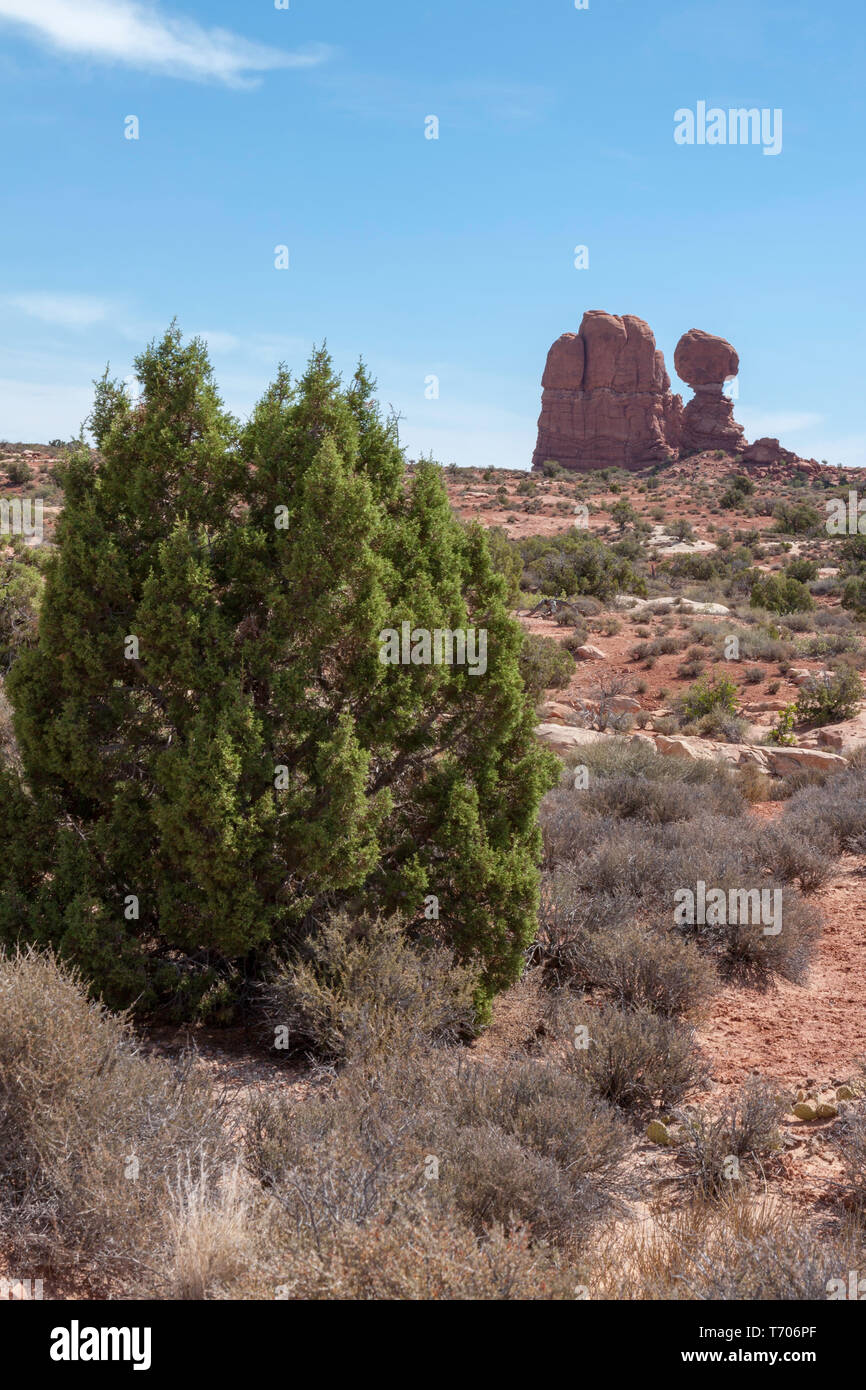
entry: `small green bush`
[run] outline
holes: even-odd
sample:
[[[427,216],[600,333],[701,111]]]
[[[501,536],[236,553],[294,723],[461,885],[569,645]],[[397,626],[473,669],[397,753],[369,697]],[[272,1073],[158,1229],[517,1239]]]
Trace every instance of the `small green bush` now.
[[[33,470],[25,459],[21,458],[13,460],[5,465],[6,475],[9,483],[13,486],[23,486],[30,482],[33,476]]]
[[[688,720],[697,720],[713,711],[720,710],[732,715],[736,714],[738,703],[737,687],[733,681],[724,676],[714,678],[705,673],[685,694],[680,701],[683,717]]]
[[[519,659],[519,669],[527,691],[537,701],[548,688],[560,689],[568,685],[574,673],[576,662],[565,646],[554,639],[535,634],[524,633],[521,653]]]
[[[863,682],[857,671],[851,667],[845,666],[833,674],[813,676],[801,687],[796,707],[798,719],[805,722],[822,725],[851,718],[856,711],[864,693]]]
[[[780,614],[809,611],[814,608],[814,602],[806,586],[797,579],[789,575],[770,575],[763,579],[757,578],[751,588],[750,605],[754,608],[761,608]]]

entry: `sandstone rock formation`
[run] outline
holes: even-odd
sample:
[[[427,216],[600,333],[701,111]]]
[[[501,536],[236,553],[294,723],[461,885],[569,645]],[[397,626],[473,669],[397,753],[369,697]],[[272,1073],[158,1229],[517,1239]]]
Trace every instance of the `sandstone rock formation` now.
[[[748,446],[743,453],[743,462],[767,465],[777,462],[781,457],[787,462],[796,461],[796,456],[782,448],[778,439],[769,437],[763,437]]]
[[[668,736],[657,733],[638,732],[631,735],[631,742],[653,745],[659,754],[686,760],[719,761],[742,767],[751,766],[764,773],[782,777],[795,774],[811,768],[827,771],[843,770],[848,764],[847,756],[822,749],[799,746],[790,747],[752,744],[729,744],[693,736],[678,735]],[[621,735],[548,720],[536,725],[536,736],[543,743],[555,749],[569,749],[583,745],[622,739]]]
[[[739,364],[738,354],[727,340],[692,328],[681,337],[676,347],[674,361],[677,374],[694,389],[695,394],[685,407],[682,420],[681,443],[683,450],[688,452],[708,449],[739,450],[745,445],[744,433],[733,417],[733,403],[723,392],[724,382],[737,375]]]
[[[533,468],[549,460],[577,470],[615,466],[635,468],[675,458],[679,442],[682,417],[682,398],[672,394],[664,360],[647,323],[632,315],[618,316],[599,311],[586,311],[577,334],[565,333],[550,348],[542,381],[542,403]]]

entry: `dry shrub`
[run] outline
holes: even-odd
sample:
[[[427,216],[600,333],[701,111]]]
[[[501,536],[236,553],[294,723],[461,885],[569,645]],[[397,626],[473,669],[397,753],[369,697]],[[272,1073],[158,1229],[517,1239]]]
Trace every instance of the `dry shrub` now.
[[[848,1202],[855,1210],[859,1218],[866,1219],[866,1101],[861,1100],[847,1107],[836,1130],[835,1138],[845,1175],[845,1195]],[[866,1084],[859,1086],[861,1097],[866,1091]],[[861,1069],[866,1083],[866,1064]]]
[[[296,1048],[331,1063],[424,1043],[438,1047],[469,1035],[474,1027],[473,995],[477,982],[473,972],[455,962],[451,953],[440,946],[423,946],[409,942],[400,918],[351,920],[346,914],[335,914],[306,942],[304,958],[283,965],[260,992],[261,1012],[272,1046],[276,1029],[286,1027]]]
[[[866,851],[866,772],[856,767],[831,776],[821,785],[805,787],[795,793],[786,805],[783,817],[784,826],[807,840],[817,848],[829,854],[838,853],[840,849],[858,852]]]
[[[689,1179],[703,1195],[716,1197],[724,1193],[730,1194],[744,1167],[753,1166],[763,1156],[781,1147],[778,1125],[786,1107],[775,1086],[760,1077],[751,1077],[732,1098],[723,1112],[715,1117],[702,1107],[683,1111],[677,1115],[682,1130],[677,1152],[687,1165]],[[731,1159],[737,1160],[738,1170],[736,1179],[729,1163]]]
[[[770,871],[781,879],[790,882],[798,882],[802,892],[809,894],[825,884],[833,872],[833,863],[826,853],[816,847],[800,833],[784,824],[766,826],[761,837],[761,848]]]
[[[769,933],[759,922],[729,923],[723,928],[696,928],[718,938],[720,943],[719,970],[724,977],[763,987],[771,986],[774,974],[798,984],[805,979],[822,927],[821,917],[816,909],[797,895],[795,889],[782,888],[781,929],[778,934]],[[741,881],[719,885],[727,889],[743,887]]]
[[[670,1018],[698,1013],[709,999],[717,983],[717,975],[711,961],[702,955],[695,944],[671,931],[647,929],[631,921],[604,938],[597,971],[597,982],[618,1002]]]
[[[327,1300],[378,1301],[388,1300],[557,1301],[575,1298],[580,1277],[551,1250],[535,1242],[526,1230],[493,1227],[481,1242],[454,1214],[422,1208],[378,1214],[364,1225],[338,1221],[322,1235],[318,1246],[284,1224],[272,1223],[267,1234],[268,1243],[242,1292],[246,1297]]]
[[[746,806],[731,770],[711,761],[664,758],[647,745],[611,739],[603,744],[588,745],[572,754],[560,785],[544,797],[539,814],[545,845],[545,858],[549,865],[573,863],[609,831],[610,823],[623,820],[662,826],[703,816],[737,817],[743,814]],[[574,788],[574,766],[587,768],[587,788]]]
[[[612,897],[604,901],[583,892],[573,874],[560,870],[543,878],[538,935],[530,956],[549,984],[602,989],[619,1002],[671,1017],[698,1012],[714,990],[717,976],[712,962],[703,956],[695,944],[663,926],[654,930],[637,923],[638,904],[629,897]]]
[[[128,1021],[90,1000],[76,974],[59,965],[53,957],[31,952],[0,957],[0,1169],[4,1177],[0,1210],[8,1243],[30,1249],[49,1266],[83,1255],[98,1255],[101,1263],[122,1266],[136,1254],[150,1260],[161,1243],[171,1183],[186,1166],[205,1162],[217,1168],[228,1156],[228,1141],[217,1105],[190,1058],[180,1068],[141,1053]]]
[[[589,805],[595,813],[625,820],[634,820],[663,825],[692,819],[699,805],[720,815],[740,816],[744,809],[743,800],[731,782],[706,783],[699,787],[681,780],[654,780],[629,777],[612,777],[601,781],[592,788]]]
[[[632,897],[621,895],[594,895],[586,892],[580,877],[571,870],[558,869],[542,877],[538,933],[529,954],[531,962],[539,966],[546,981],[555,985],[566,983],[588,987],[598,983],[599,959],[603,953],[606,935],[627,923],[635,912],[635,902]]]
[[[564,1054],[564,1065],[601,1098],[624,1109],[645,1112],[658,1105],[667,1108],[674,1106],[704,1078],[704,1067],[691,1030],[674,1020],[640,1009],[625,1011],[611,1005],[594,1008],[576,999],[567,1000],[560,997],[555,1003],[557,1029],[563,1042],[571,1041]],[[582,1036],[574,1032],[579,1026],[588,1029],[588,1046],[582,1046]]]
[[[785,794],[785,780],[762,771],[756,764],[744,764],[733,769],[737,788],[746,801],[751,804],[781,800]]]
[[[583,891],[606,899],[615,892],[633,897],[642,913],[658,923],[675,924],[676,891],[691,888],[694,893],[698,881],[724,892],[780,889],[782,893],[782,930],[777,934],[766,934],[763,923],[683,923],[679,929],[715,959],[722,974],[758,984],[767,984],[774,972],[797,982],[804,977],[820,928],[820,915],[791,888],[766,872],[760,835],[745,837],[735,821],[716,816],[700,816],[682,825],[640,828],[628,822],[606,827],[607,833],[586,856],[577,876]]]
[[[579,1190],[555,1160],[524,1146],[512,1134],[485,1126],[463,1126],[454,1134],[453,1147],[447,1155],[452,1199],[461,1217],[479,1236],[494,1222],[508,1231],[527,1223],[538,1237],[563,1240],[583,1214]]]
[[[827,1300],[829,1280],[847,1277],[848,1270],[861,1268],[865,1252],[844,1233],[833,1238],[825,1230],[819,1237],[804,1224],[801,1213],[788,1213],[767,1202],[757,1205],[743,1198],[709,1203],[700,1197],[696,1202],[627,1232],[613,1247],[601,1247],[588,1277],[593,1297],[654,1300],[797,1301]]]
[[[611,1193],[615,1172],[627,1144],[626,1132],[617,1117],[570,1074],[536,1061],[524,1061],[498,1073],[476,1062],[457,1064],[451,1057],[391,1057],[375,1068],[351,1064],[324,1090],[295,1108],[274,1098],[254,1101],[246,1128],[250,1171],[273,1197],[294,1240],[320,1251],[332,1248],[341,1229],[425,1211],[430,1220],[458,1221],[483,1244],[495,1224],[507,1233],[524,1225],[534,1241],[543,1238],[571,1245],[584,1240]]]

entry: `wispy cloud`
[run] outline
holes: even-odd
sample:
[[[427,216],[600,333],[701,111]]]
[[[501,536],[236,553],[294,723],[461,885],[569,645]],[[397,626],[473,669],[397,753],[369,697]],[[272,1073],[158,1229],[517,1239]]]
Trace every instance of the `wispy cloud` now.
[[[9,306],[43,322],[54,326],[76,328],[86,328],[106,320],[113,311],[113,306],[107,301],[95,297],[65,293],[35,292],[4,297]]]
[[[53,49],[103,62],[120,63],[153,72],[200,81],[212,81],[235,87],[255,85],[255,74],[283,68],[311,67],[325,60],[330,51],[322,44],[291,52],[251,42],[223,28],[205,28],[193,20],[165,14],[154,5],[128,0],[0,0],[0,20],[20,26]]]
[[[763,411],[759,409],[751,410],[734,402],[734,412],[736,417],[745,428],[749,438],[770,437],[778,438],[784,443],[784,435],[791,431],[807,430],[822,422],[822,415],[814,412],[793,410]]]
[[[82,423],[91,411],[93,400],[93,389],[89,376],[85,378],[85,384],[78,386],[61,385],[55,380],[35,381],[13,377],[0,376],[0,395],[4,400],[3,431],[5,438],[33,443],[47,443],[48,439],[56,437],[66,439],[77,437]]]
[[[227,353],[237,351],[242,345],[242,340],[235,334],[220,330],[199,330],[194,336],[202,337],[211,353]]]

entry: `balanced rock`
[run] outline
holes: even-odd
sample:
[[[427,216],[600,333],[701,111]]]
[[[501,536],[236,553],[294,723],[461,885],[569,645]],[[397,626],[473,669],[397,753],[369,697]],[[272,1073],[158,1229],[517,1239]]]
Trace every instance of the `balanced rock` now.
[[[670,392],[670,381],[661,351],[657,349],[652,331],[644,321],[632,315],[617,316],[601,311],[586,311],[577,334],[565,333],[550,348],[542,381],[542,403],[532,467],[540,469],[547,460],[578,471],[611,466],[637,468],[676,457],[682,422],[682,400]]]
[[[675,368],[680,378],[693,388],[695,395],[686,405],[682,415],[681,444],[685,452],[710,449],[739,450],[745,445],[744,433],[733,417],[733,403],[723,392],[725,381],[737,375],[739,364],[738,354],[727,340],[692,328],[681,337],[675,350]]]

